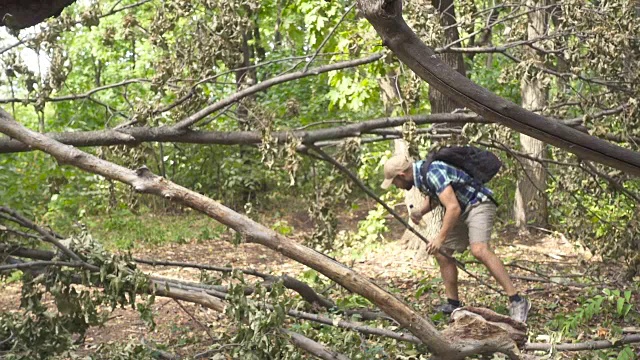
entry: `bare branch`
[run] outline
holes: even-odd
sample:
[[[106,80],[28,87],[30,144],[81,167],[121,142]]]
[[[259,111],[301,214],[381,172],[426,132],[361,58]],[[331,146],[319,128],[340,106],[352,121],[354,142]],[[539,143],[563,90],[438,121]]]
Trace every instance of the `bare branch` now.
[[[55,257],[55,253],[47,250],[31,249],[23,247],[6,244],[0,244],[0,253],[18,257],[29,258],[29,259],[49,261]]]
[[[84,263],[71,262],[57,261],[35,261],[31,262],[18,263],[1,265],[0,266],[0,271],[13,270],[19,269],[21,270],[26,269],[41,268],[50,266],[63,267],[74,267],[76,268],[81,267],[85,267]]]
[[[58,241],[51,233],[40,227],[31,221],[27,219],[15,211],[4,206],[0,206],[0,213],[4,212],[4,213],[8,214],[13,218],[22,226],[35,231],[41,235],[43,240],[50,243],[54,245],[70,258],[74,260],[80,262],[84,262],[80,257]],[[0,117],[1,117],[3,110],[0,109]]]
[[[536,343],[529,343],[525,345],[524,350],[529,351],[545,351],[549,350],[564,351],[596,350],[617,347],[627,344],[640,342],[640,334],[635,334],[631,335],[626,335],[621,339],[616,341],[602,340],[592,341],[577,343],[562,343],[558,344]]]
[[[216,340],[210,332],[208,327],[200,322],[194,315],[190,313],[180,301],[176,299],[173,299],[186,314],[195,322],[202,328],[204,329],[208,336],[212,341]]]
[[[503,53],[507,50],[513,48],[524,45],[530,45],[542,41],[552,39],[556,37],[565,36],[569,35],[570,33],[563,32],[556,34],[551,34],[530,39],[511,42],[496,46],[484,47],[452,47],[448,45],[444,47],[435,48],[433,52],[440,53]]]
[[[350,6],[347,9],[343,14],[336,24],[323,40],[319,46],[314,54],[304,67],[302,71],[306,72],[311,64],[315,59],[328,41],[333,35],[345,18],[351,11],[355,7],[355,3]]]
[[[321,73],[353,67],[373,62],[379,60],[382,56],[381,52],[362,59],[352,60],[340,62],[315,68],[310,71],[304,71],[278,76],[267,80],[239,91],[230,96],[211,105],[185,118],[171,127],[176,130],[185,130],[210,114],[242,99],[248,96],[267,89],[274,85],[313,75],[317,75]]]
[[[98,92],[105,90],[119,87],[124,86],[135,83],[151,82],[150,80],[144,79],[129,79],[129,80],[97,87],[86,92],[81,94],[74,94],[58,97],[45,97],[43,101],[50,102],[56,102],[69,101],[83,99],[88,98],[92,95]],[[34,103],[38,101],[42,101],[42,99],[34,98],[3,98],[5,99],[0,99],[0,103]]]
[[[40,237],[36,235],[28,233],[23,232],[21,231],[6,227],[7,226],[0,225],[0,231],[10,233],[26,238],[36,239],[40,239]],[[11,220],[10,218],[1,215],[4,215],[0,213],[0,217]]]
[[[78,147],[91,146],[134,145],[144,142],[162,142],[229,145],[254,144],[261,144],[263,136],[260,131],[236,131],[232,132],[202,131],[177,131],[170,127],[149,128],[145,127],[133,127],[110,130],[60,133],[47,133],[46,135],[62,143]],[[408,121],[413,121],[418,125],[430,123],[452,123],[463,124],[469,122],[486,122],[475,115],[458,113],[460,114],[443,114],[423,115],[389,118],[382,118],[354,123],[339,127],[306,131],[299,130],[274,132],[272,135],[277,142],[282,144],[295,139],[299,139],[304,143],[313,143],[324,140],[332,140],[356,136],[377,129],[398,126]],[[0,138],[0,153],[7,153],[33,150],[29,146],[19,141],[8,138]]]
[[[280,329],[281,332],[291,337],[291,342],[298,347],[306,351],[314,356],[324,360],[349,360],[349,358],[344,355],[329,349],[325,346],[306,337],[300,334],[284,329]]]
[[[615,189],[619,192],[622,193],[636,201],[638,203],[640,203],[640,197],[624,187],[624,186],[608,175],[599,171],[595,166],[588,161],[581,162],[587,167],[582,169],[586,171],[596,175],[604,179]]]

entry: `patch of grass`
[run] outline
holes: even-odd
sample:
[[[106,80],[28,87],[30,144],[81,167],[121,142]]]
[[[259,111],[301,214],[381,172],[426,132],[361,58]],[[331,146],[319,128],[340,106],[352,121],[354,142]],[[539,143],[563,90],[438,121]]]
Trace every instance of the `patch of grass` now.
[[[109,248],[125,250],[144,245],[160,245],[168,243],[184,244],[193,240],[202,241],[220,237],[226,229],[223,225],[200,214],[190,212],[178,215],[158,214],[149,213],[137,215],[127,211],[121,211],[106,217],[94,217],[85,219],[86,223],[91,234]]]

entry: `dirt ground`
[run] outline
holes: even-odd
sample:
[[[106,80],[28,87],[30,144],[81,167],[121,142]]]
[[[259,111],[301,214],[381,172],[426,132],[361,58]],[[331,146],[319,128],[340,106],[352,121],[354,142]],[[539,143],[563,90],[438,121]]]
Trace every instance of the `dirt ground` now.
[[[493,241],[496,253],[503,258],[518,288],[532,300],[534,307],[530,316],[530,323],[542,324],[554,314],[548,310],[550,304],[559,304],[568,309],[577,306],[571,299],[575,299],[582,289],[571,284],[576,277],[583,276],[598,262],[589,252],[571,244],[562,234],[535,230],[529,235],[520,235],[513,231],[506,230],[496,234]],[[143,340],[166,345],[171,352],[184,355],[198,353],[227,331],[224,315],[187,303],[181,303],[165,298],[158,298],[154,305],[157,327],[152,331],[141,321],[136,311],[129,309],[117,309],[105,327],[91,329],[79,349],[78,354],[89,353],[101,344]],[[256,269],[262,272],[295,276],[306,270],[304,266],[260,245],[250,244],[233,245],[223,239],[210,240],[134,249],[133,255],[140,258],[185,262]],[[396,239],[402,238],[402,228],[391,219],[392,229],[385,236],[386,240],[354,261],[345,256],[339,258],[361,274],[365,275],[383,287],[392,287],[399,290],[399,295],[416,302],[414,295],[418,286],[426,280],[435,279],[440,275],[433,259],[414,261],[415,252],[403,249]],[[466,304],[490,307],[502,298],[462,272],[460,278],[462,299]],[[142,269],[151,274],[197,281],[201,273],[196,269],[181,269],[173,267],[154,267],[142,265]],[[0,311],[16,311],[19,304],[19,287],[10,283],[1,287]],[[438,284],[439,293],[421,297],[417,302],[421,311],[428,311],[442,295],[442,285]],[[287,220],[296,230],[293,238],[302,239],[302,230],[310,226],[303,216],[293,216]],[[341,228],[356,229],[357,222],[366,216],[366,211],[362,210],[341,219]],[[615,281],[620,277],[615,266],[607,267],[598,266],[600,277]],[[498,287],[482,267],[470,263],[469,269],[482,276],[491,285]],[[540,276],[532,271],[535,267],[537,272],[555,276],[554,280],[563,285],[530,280]],[[602,273],[603,268],[608,270],[607,274]]]

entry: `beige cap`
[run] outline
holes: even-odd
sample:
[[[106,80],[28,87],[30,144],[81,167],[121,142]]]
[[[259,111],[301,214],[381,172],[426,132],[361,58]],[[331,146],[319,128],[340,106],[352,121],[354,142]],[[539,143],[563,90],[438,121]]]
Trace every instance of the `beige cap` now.
[[[402,172],[403,172],[411,167],[412,163],[408,158],[402,155],[395,155],[385,162],[384,169],[384,174],[385,178],[381,186],[384,189],[388,189],[391,185],[395,177]]]

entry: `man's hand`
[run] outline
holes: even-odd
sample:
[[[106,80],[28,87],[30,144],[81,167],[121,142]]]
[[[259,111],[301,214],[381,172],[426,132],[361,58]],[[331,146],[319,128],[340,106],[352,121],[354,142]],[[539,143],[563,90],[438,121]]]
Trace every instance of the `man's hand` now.
[[[411,219],[414,224],[419,225],[422,219],[423,215],[418,211],[412,211],[410,214]]]
[[[437,237],[431,241],[430,242],[427,246],[426,249],[427,253],[434,255],[434,254],[438,253],[439,249],[440,249],[444,242],[444,239],[440,237]]]
[[[420,224],[423,216],[432,210],[429,197],[427,197],[414,206],[413,204],[409,206],[410,208],[410,217],[413,223]]]

